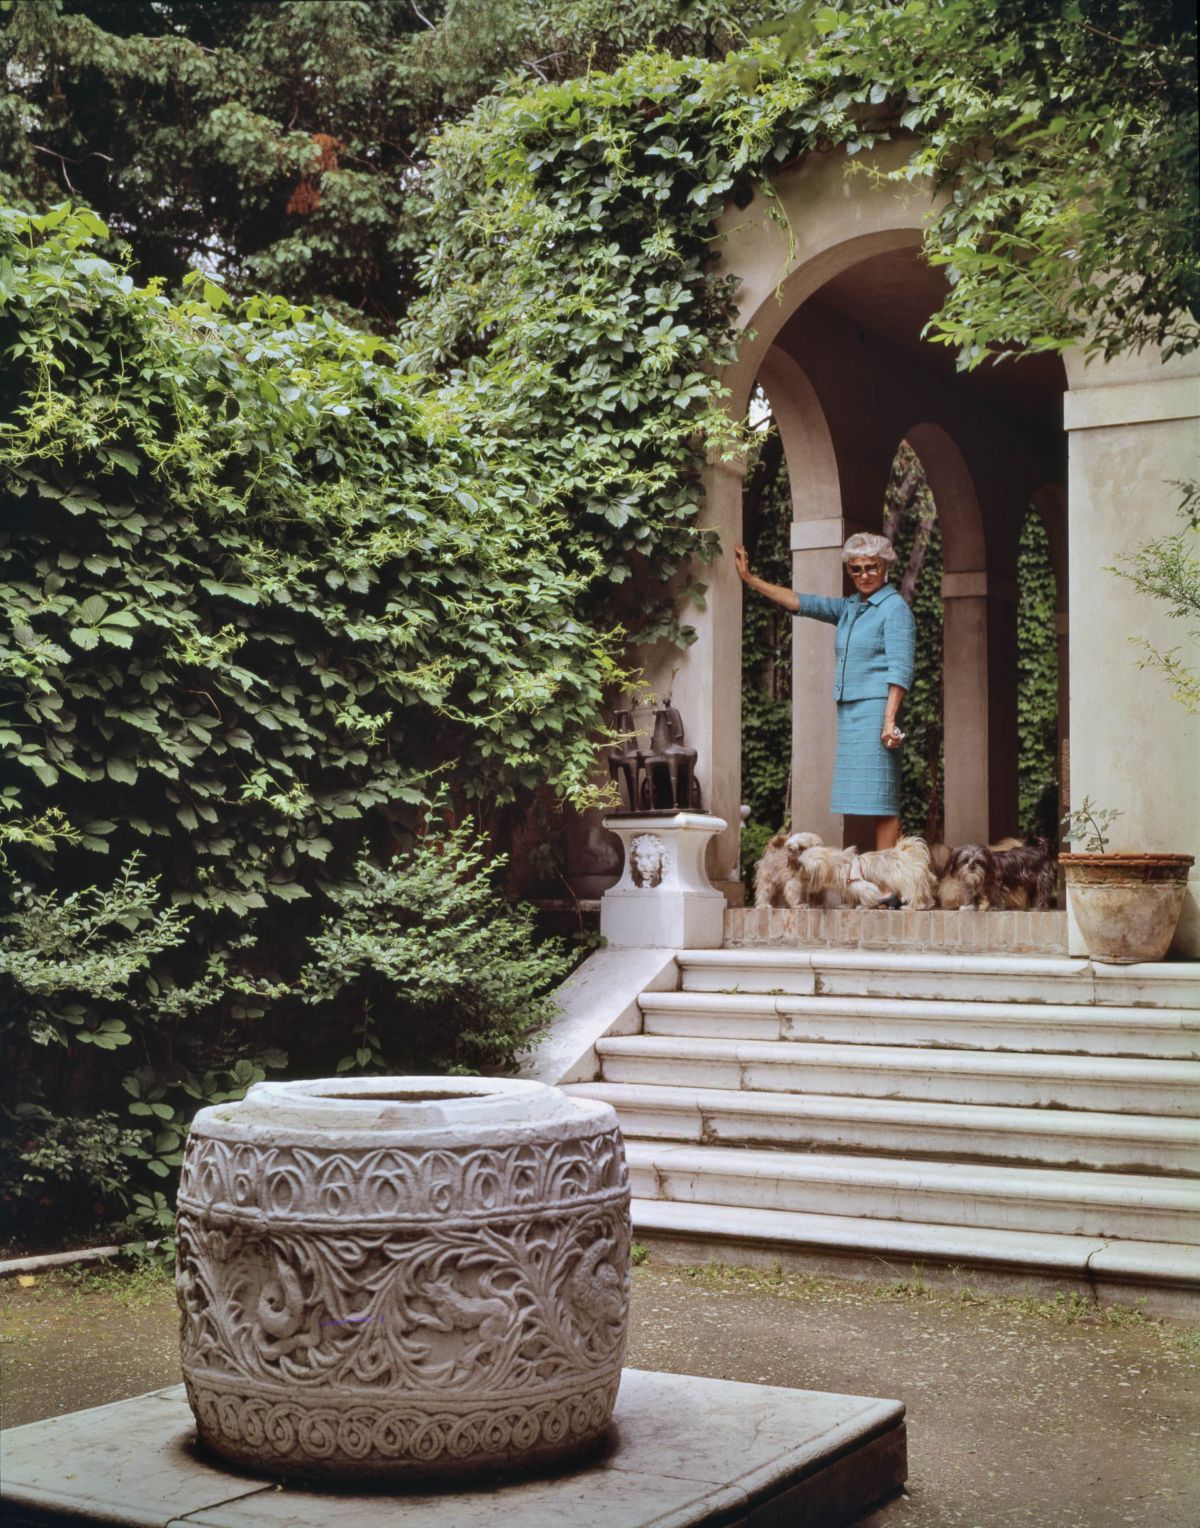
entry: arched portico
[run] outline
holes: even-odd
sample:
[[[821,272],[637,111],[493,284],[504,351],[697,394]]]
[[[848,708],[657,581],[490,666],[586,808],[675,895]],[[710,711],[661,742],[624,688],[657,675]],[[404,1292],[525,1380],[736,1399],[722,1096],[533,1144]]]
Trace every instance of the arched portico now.
[[[781,219],[762,198],[722,219],[724,271],[739,278],[739,321],[746,337],[723,379],[739,418],[758,378],[779,421],[792,479],[796,581],[816,592],[843,592],[837,551],[851,529],[878,528],[887,470],[900,439],[908,438],[925,464],[946,535],[947,835],[962,842],[1016,828],[1016,555],[1022,516],[1037,490],[1050,513],[1050,486],[1063,493],[1065,457],[1062,432],[1066,376],[1054,357],[1033,357],[957,376],[947,352],[921,341],[923,322],[940,303],[941,277],[918,260],[921,227],[930,208],[928,188],[848,175],[840,154],[811,155],[775,182]],[[1119,650],[1126,677],[1136,659],[1112,614],[1130,602],[1106,574],[1108,622],[1096,607],[1101,576],[1114,551],[1172,529],[1162,479],[1197,475],[1188,467],[1184,420],[1200,414],[1200,382],[1190,361],[1170,367],[1143,360],[1082,369],[1072,361],[1064,411],[1071,442],[1070,605],[1089,600],[1096,647],[1083,643],[1077,617],[1070,656],[1074,797],[1083,795],[1126,809],[1114,793],[1140,802],[1127,827],[1151,835],[1139,848],[1200,848],[1200,806],[1192,789],[1183,802],[1183,774],[1193,779],[1200,756],[1195,728],[1187,719],[1160,720],[1182,762],[1167,769],[1172,805],[1170,842],[1163,842],[1167,815],[1147,803],[1130,747],[1102,747],[1096,724],[1089,728],[1091,764],[1101,751],[1109,761],[1089,771],[1084,785],[1079,772],[1081,697],[1104,689]],[[706,609],[694,617],[699,639],[681,659],[677,653],[646,665],[650,685],[668,688],[670,667],[679,667],[672,690],[697,747],[708,802],[731,826],[714,847],[713,878],[728,880],[737,860],[737,810],[740,798],[740,586],[729,555],[711,564]],[[795,662],[794,818],[835,839],[826,781],[832,764],[831,656],[799,626]],[[727,551],[741,534],[742,469],[739,463],[713,463],[707,471],[705,521]],[[1122,506],[1120,484],[1133,485],[1139,507],[1155,506],[1144,535],[1130,516],[1116,529]],[[907,152],[903,144],[884,146],[876,162],[890,163]],[[1145,448],[1175,463],[1160,473]],[[1171,704],[1161,687],[1153,700],[1159,712]],[[1107,674],[1094,655],[1103,650],[1110,660]],[[1132,682],[1145,696],[1153,687],[1145,679]]]

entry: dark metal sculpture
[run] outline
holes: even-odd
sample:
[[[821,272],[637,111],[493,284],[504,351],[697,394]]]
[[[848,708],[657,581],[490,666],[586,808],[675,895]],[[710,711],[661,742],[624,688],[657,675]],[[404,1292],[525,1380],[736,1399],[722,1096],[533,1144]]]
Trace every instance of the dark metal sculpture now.
[[[648,748],[639,747],[635,737],[629,737],[607,756],[610,779],[619,779],[624,786],[631,813],[701,810],[701,794],[695,771],[697,750],[686,745],[681,715],[668,701],[655,708],[652,737]],[[616,712],[616,726],[623,733],[633,733],[632,713],[626,709]]]
[[[610,780],[619,780],[624,786],[631,810],[636,810],[640,753],[631,710],[622,709],[615,712],[615,729],[625,735],[618,747],[608,754],[607,759]]]

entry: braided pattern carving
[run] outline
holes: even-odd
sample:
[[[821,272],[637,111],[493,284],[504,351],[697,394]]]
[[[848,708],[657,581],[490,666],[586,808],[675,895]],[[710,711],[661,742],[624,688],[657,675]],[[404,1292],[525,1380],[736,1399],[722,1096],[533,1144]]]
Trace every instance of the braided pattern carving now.
[[[346,1474],[374,1459],[410,1464],[415,1472],[445,1459],[502,1461],[516,1452],[526,1456],[548,1450],[560,1455],[566,1447],[582,1445],[604,1428],[615,1404],[617,1380],[591,1389],[538,1400],[530,1404],[508,1403],[456,1412],[423,1409],[402,1405],[356,1405],[343,1409],[263,1396],[245,1397],[188,1384],[189,1399],[204,1436],[221,1438],[223,1453],[261,1464],[264,1453],[283,1464],[301,1457],[313,1474],[331,1470]]]

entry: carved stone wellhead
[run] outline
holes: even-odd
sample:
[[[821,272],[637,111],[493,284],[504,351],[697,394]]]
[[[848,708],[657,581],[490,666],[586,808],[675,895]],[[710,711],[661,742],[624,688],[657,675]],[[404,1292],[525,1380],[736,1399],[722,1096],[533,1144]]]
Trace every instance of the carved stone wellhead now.
[[[550,1464],[584,1452],[603,1438],[612,1415],[625,1351],[630,1281],[629,1183],[614,1110],[528,1081],[439,1078],[376,1078],[256,1085],[242,1102],[207,1108],[197,1115],[188,1141],[179,1196],[177,1285],[184,1378],[201,1440],[228,1460],[277,1475],[389,1480],[459,1478],[479,1469]]]

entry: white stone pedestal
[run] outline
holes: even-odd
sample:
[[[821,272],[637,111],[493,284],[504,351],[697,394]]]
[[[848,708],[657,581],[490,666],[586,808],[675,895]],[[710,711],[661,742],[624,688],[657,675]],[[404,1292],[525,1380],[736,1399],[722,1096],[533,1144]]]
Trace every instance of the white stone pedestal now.
[[[99,1408],[12,1428],[0,1435],[5,1467],[0,1487],[6,1528],[44,1528],[49,1523],[95,1528],[272,1528],[559,1528],[838,1528],[899,1489],[907,1475],[904,1406],[896,1401],[753,1385],[687,1376],[625,1370],[607,1449],[591,1461],[548,1475],[491,1478],[469,1488],[367,1494],[350,1486],[340,1494],[238,1474],[199,1446],[182,1385]]]
[[[719,948],[723,941],[725,897],[711,885],[704,865],[710,839],[727,827],[724,819],[704,813],[681,812],[672,814],[616,814],[605,817],[604,826],[623,841],[624,865],[620,881],[603,895],[601,903],[601,933],[610,946],[690,948]]]

